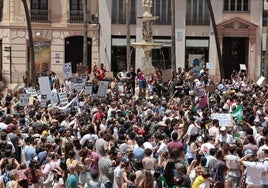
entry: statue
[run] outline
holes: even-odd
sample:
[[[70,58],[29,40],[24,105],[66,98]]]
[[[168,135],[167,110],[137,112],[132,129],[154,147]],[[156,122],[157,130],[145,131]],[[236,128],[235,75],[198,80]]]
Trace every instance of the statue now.
[[[145,17],[149,17],[152,16],[151,12],[151,8],[153,4],[152,0],[143,0],[142,3],[142,4],[144,8],[144,12],[143,16]]]

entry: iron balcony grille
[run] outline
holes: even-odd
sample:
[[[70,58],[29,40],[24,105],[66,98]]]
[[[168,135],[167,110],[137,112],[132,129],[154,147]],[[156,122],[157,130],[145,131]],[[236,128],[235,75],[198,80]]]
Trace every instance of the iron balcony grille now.
[[[83,14],[83,10],[70,10],[68,13],[68,17],[69,23],[83,23],[84,19]],[[90,12],[88,11],[87,10],[88,21],[89,23],[91,19],[90,15]]]
[[[31,21],[34,22],[50,22],[50,11],[48,10],[32,9],[30,11]]]

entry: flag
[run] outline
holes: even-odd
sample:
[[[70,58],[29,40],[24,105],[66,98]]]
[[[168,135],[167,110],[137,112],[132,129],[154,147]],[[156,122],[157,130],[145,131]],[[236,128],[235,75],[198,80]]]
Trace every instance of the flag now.
[[[237,106],[235,110],[232,111],[232,114],[234,118],[235,116],[238,122],[242,121],[243,117],[243,107],[239,105],[240,106]]]
[[[199,107],[197,108],[201,109],[206,108],[204,107],[208,106],[208,95],[206,95],[208,94],[204,95],[202,99],[201,99],[199,103]]]

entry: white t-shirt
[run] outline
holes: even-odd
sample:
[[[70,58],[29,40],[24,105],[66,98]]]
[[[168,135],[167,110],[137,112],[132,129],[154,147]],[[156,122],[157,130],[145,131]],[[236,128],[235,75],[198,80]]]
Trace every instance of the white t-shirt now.
[[[236,177],[241,177],[241,173],[239,169],[239,164],[238,160],[240,159],[239,156],[233,155],[229,154],[231,155],[227,155],[226,157],[226,161],[230,162],[229,163],[229,169],[230,167],[228,174],[228,175]]]
[[[261,186],[262,175],[262,171],[263,172],[265,171],[264,166],[261,162],[255,162],[243,161],[243,165],[247,168],[246,179],[246,183],[249,185]]]
[[[205,143],[201,145],[201,150],[200,148],[201,152],[205,155],[204,156],[210,155],[209,154],[211,148],[215,148],[216,147],[212,144],[208,142],[206,143]]]
[[[225,134],[227,135],[222,136],[224,135],[220,134],[216,137],[216,140],[220,142],[224,142],[230,144],[234,143],[233,142],[233,138],[232,135],[231,135],[227,133]]]
[[[262,161],[264,168],[264,169],[266,173],[266,175],[264,176],[262,176],[262,185],[268,185],[268,158],[265,158],[263,162]]]

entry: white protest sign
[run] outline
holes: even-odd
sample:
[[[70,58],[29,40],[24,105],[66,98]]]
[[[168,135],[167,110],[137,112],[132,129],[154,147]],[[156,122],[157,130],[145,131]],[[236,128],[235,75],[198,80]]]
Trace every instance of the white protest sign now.
[[[219,125],[222,126],[226,126],[230,127],[228,126],[233,126],[233,118],[231,114],[229,113],[215,113],[211,114],[212,119],[218,119],[219,121]]]
[[[247,70],[246,65],[244,64],[240,64],[240,70]]]
[[[213,63],[207,62],[206,63],[206,68],[211,69],[213,69]]]
[[[62,92],[58,93],[58,94],[60,102],[61,105],[65,105],[68,104],[68,100],[66,92]]]
[[[83,84],[82,79],[76,79],[75,88],[76,91],[80,92],[83,88]]]
[[[56,105],[59,101],[58,95],[57,91],[52,91],[51,95],[52,94],[51,102],[54,106],[54,103]]]
[[[29,88],[24,88],[24,89],[27,95],[28,94],[31,96],[37,96],[38,95],[36,89],[32,87],[27,87]]]
[[[87,80],[88,76],[84,74],[81,76],[81,77],[83,84],[85,84]]]
[[[46,106],[47,102],[46,104],[47,100],[47,95],[45,94],[41,94],[41,99],[40,106],[42,107],[46,107]]]
[[[99,84],[99,88],[97,94],[98,97],[101,98],[105,98],[106,96],[106,92],[108,88],[109,82],[107,81],[100,81]]]
[[[68,79],[72,77],[72,66],[71,62],[67,62],[69,63],[65,63],[63,66],[63,69],[64,79]]]
[[[45,95],[47,96],[47,100],[51,100],[52,96],[51,92],[51,88],[50,84],[49,77],[45,76],[47,77],[40,77],[39,76],[38,81],[40,88],[41,95]]]
[[[85,91],[84,89],[85,95],[90,95],[91,97],[92,93],[92,84],[87,82],[85,84]]]
[[[23,93],[21,94],[20,95],[20,106],[27,106],[29,102],[29,99],[30,95]]]
[[[263,82],[265,79],[265,77],[261,76],[256,83],[256,84],[260,86]]]

